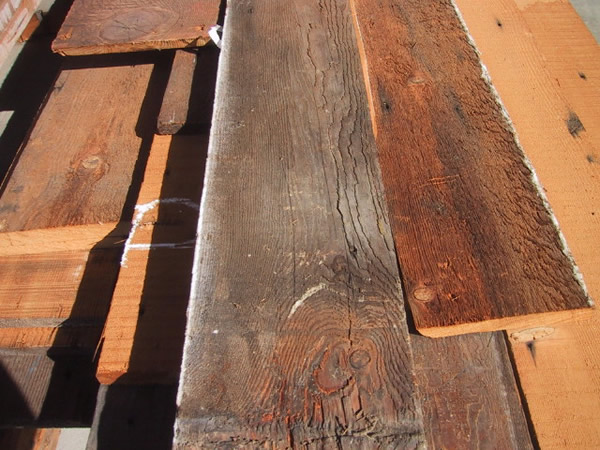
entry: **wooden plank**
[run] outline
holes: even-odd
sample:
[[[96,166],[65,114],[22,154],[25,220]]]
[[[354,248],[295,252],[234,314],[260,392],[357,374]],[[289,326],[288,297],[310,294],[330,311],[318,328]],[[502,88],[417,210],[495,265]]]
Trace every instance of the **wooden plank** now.
[[[169,80],[157,124],[157,134],[169,135],[181,132],[200,132],[209,130],[212,114],[212,108],[214,97],[214,88],[216,81],[216,72],[219,52],[216,47],[211,46],[198,49],[194,52],[180,50],[176,52]]]
[[[0,396],[3,400],[0,404],[0,426],[72,426],[90,425],[92,419],[97,387],[88,355],[75,357],[48,356],[46,351],[28,352],[1,349],[0,354]]]
[[[126,248],[103,334],[103,343],[97,370],[97,379],[105,385],[118,381],[130,383],[177,383],[181,365],[187,304],[190,295],[191,273],[202,183],[198,181],[203,171],[208,139],[206,135],[192,136],[157,136],[152,146],[139,196],[131,233]]]
[[[0,0],[0,66],[3,64],[15,44],[27,26],[30,20],[34,14],[41,0]]]
[[[597,162],[600,151],[600,48],[567,1],[536,2],[519,0],[480,2],[458,0],[457,4],[514,124],[524,149],[532,161],[575,258],[584,276],[592,298],[600,299],[600,266],[597,261],[600,250],[600,166]],[[588,319],[532,330],[515,329],[510,331],[514,361],[541,448],[595,448],[600,446],[600,424],[595,418],[600,407],[600,314],[596,312]],[[574,137],[568,130],[568,120],[571,112],[577,115],[584,128]]]
[[[152,138],[152,125],[139,119],[154,64],[145,63],[132,66],[114,66],[63,70],[58,78],[41,115],[37,121],[10,174],[3,184],[0,200],[0,230],[4,232],[88,224],[115,222],[120,220],[131,183],[138,154],[147,140]]]
[[[2,267],[0,274],[0,325],[7,326],[8,319],[40,319],[53,318],[60,319],[57,325],[66,319],[101,319],[105,317],[116,277],[115,271],[109,268],[119,265],[120,251],[116,250],[100,250],[90,254],[89,250],[58,252],[20,256],[4,257],[0,259]],[[31,323],[25,326],[35,326]]]
[[[450,449],[458,448],[533,449],[529,431],[509,357],[503,333],[473,334],[433,339],[417,335],[411,336],[419,389],[423,405],[423,415],[429,448]]]
[[[67,351],[95,349],[98,343],[98,337],[102,331],[102,327],[99,323],[98,325],[70,326],[61,328],[57,327],[44,327],[0,328],[0,348],[19,348],[23,349],[38,348],[48,348],[52,347],[53,351],[58,351],[63,350]]]
[[[370,103],[391,220],[405,289],[417,329],[427,336],[440,336],[558,322],[590,313],[590,303],[552,216],[545,204],[535,178],[482,72],[482,68],[450,1],[380,1],[377,8],[365,0],[353,0],[352,4],[370,97]]]
[[[52,46],[54,51],[64,55],[77,55],[106,53],[129,52],[144,50],[177,48],[201,46],[210,41],[208,33],[210,27],[216,24],[221,1],[217,0],[184,0],[168,1],[162,0],[147,2],[136,0],[125,2],[117,0],[75,0]]]
[[[65,251],[71,251],[90,250],[99,244],[104,248],[115,248],[115,246],[122,245],[126,239],[129,226],[125,221],[121,223],[104,223],[23,231],[0,233],[0,257],[20,256]]]
[[[200,220],[193,288],[189,312],[174,443],[176,448],[215,447],[233,442],[240,447],[374,448],[379,447],[418,448],[424,445],[422,420],[413,379],[414,372],[398,270],[383,202],[383,193],[350,14],[346,0],[328,0],[321,3],[259,1],[230,3],[226,14],[224,39]]]

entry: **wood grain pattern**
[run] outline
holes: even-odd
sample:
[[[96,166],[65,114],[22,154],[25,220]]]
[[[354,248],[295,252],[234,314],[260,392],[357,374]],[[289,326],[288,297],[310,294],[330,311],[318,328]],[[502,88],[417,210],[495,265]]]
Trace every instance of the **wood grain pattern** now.
[[[73,251],[90,250],[99,243],[105,248],[113,248],[123,243],[127,236],[128,223],[110,223],[93,224],[78,226],[61,227],[23,231],[0,233],[0,257],[31,255],[73,250]]]
[[[491,90],[482,75],[482,68],[450,1],[409,1],[381,0],[376,3],[353,0],[354,13],[370,96],[373,120],[396,246],[408,299],[417,329],[425,335],[436,336],[503,329],[513,326],[529,326],[573,318],[580,314],[589,314],[589,300],[562,245],[559,234],[534,182],[534,178]]]
[[[181,133],[207,132],[210,126],[214,96],[214,88],[216,81],[216,73],[219,51],[216,47],[206,46],[193,52],[178,50],[175,55],[168,84],[166,89],[157,123],[157,133],[163,135],[169,135]]]
[[[75,0],[52,46],[54,51],[64,55],[75,55],[124,52],[202,46],[211,40],[207,32],[217,21],[220,4],[220,0],[156,0],[150,1],[132,0],[125,2],[118,0]]]
[[[58,78],[46,104],[18,158],[10,175],[3,184],[0,199],[0,230],[4,232],[76,225],[116,222],[120,220],[132,179],[135,164],[145,136],[152,131],[152,124],[146,124],[139,128],[140,113],[153,68],[152,63],[130,66],[63,70]]]
[[[91,259],[89,250],[57,252],[19,256],[4,257],[0,259],[2,266],[0,273],[0,321],[5,327],[9,319],[61,319],[59,323],[70,317],[80,319],[99,319],[105,317],[107,305],[105,299],[110,297],[113,287],[110,282],[100,276],[94,283],[84,286],[85,292],[81,290],[81,282],[86,272],[108,275],[107,267],[118,263],[121,249],[97,251]],[[72,317],[73,307],[78,296],[86,296],[86,301],[79,305],[76,312],[76,317]]]
[[[187,303],[189,299],[200,195],[202,187],[201,178],[205,159],[208,135],[193,136],[156,136],[151,149],[138,199],[136,213],[103,333],[103,343],[97,370],[97,378],[102,384],[121,383],[176,383],[179,376],[183,347]]]
[[[514,124],[524,149],[534,165],[570,247],[582,272],[592,298],[600,299],[600,183],[600,166],[597,162],[600,150],[600,48],[567,1],[534,1],[496,0],[483,3],[466,0],[457,0],[460,10]],[[591,318],[534,330],[513,329],[509,331],[514,361],[541,448],[567,448],[580,449],[600,447],[600,423],[596,418],[600,405],[600,314],[596,311]],[[568,129],[567,122],[571,112],[576,114],[585,129],[573,137]]]
[[[423,448],[424,442],[421,416],[413,380],[413,364],[397,265],[383,201],[382,187],[350,14],[346,0],[275,2],[261,0],[230,2],[226,15],[225,31],[198,240],[179,399],[175,444],[177,448],[236,446],[240,448],[303,446],[310,448]]]
[[[419,389],[423,407],[424,426],[427,434],[428,447],[432,449],[533,449],[527,422],[516,383],[503,332],[472,334],[433,339],[415,335],[411,339],[415,360],[415,365]]]

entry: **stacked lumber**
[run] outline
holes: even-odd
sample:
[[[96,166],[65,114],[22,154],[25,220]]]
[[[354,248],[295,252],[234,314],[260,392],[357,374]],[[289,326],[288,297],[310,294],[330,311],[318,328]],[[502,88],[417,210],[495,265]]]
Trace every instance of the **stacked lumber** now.
[[[528,448],[529,435],[503,338],[499,334],[465,336],[434,341],[409,335],[375,147],[350,10],[345,2],[332,0],[319,5],[282,5],[275,3],[231,4],[226,14],[225,31],[200,222],[176,426],[176,448],[211,447],[233,442],[237,446],[389,446],[404,447],[425,445],[459,448],[477,443],[499,448]],[[249,39],[255,52],[244,51]]]
[[[497,0],[480,7],[470,0],[380,1],[376,7],[364,0],[272,2],[253,0],[228,4],[214,110],[212,104],[218,49],[176,50],[163,59],[152,53],[68,60],[0,192],[0,260],[6,269],[0,276],[0,375],[20,416],[0,410],[0,422],[11,425],[53,417],[90,423],[95,383],[90,355],[99,354],[96,379],[102,382],[88,447],[173,445],[177,448],[228,446],[273,447],[531,448],[538,445],[588,448],[600,445],[600,430],[594,418],[600,404],[596,350],[598,314],[582,281],[584,275],[592,298],[598,291],[597,147],[598,89],[598,48],[566,1]],[[76,0],[53,48],[64,56],[197,46],[205,43],[220,10],[217,1],[150,3]],[[54,398],[66,392],[83,400],[57,416]],[[569,24],[560,34],[564,47],[553,45],[557,24]],[[153,426],[150,434],[132,424],[138,420]],[[35,439],[33,434],[4,436],[5,440]],[[171,74],[167,83],[165,67],[172,55]],[[575,42],[581,53],[566,50]]]
[[[32,378],[19,388],[25,393],[29,419],[39,421],[48,416],[51,392],[63,365],[74,365],[67,355],[74,355],[83,378],[81,385],[94,389],[92,357],[97,347],[117,276],[123,243],[129,230],[127,217],[132,208],[130,198],[135,187],[136,166],[144,163],[144,154],[151,142],[159,103],[147,94],[165,81],[155,75],[156,57],[142,57],[129,66],[111,66],[109,60],[95,67],[65,66],[59,76],[43,110],[3,184],[0,199],[0,256],[2,267],[2,288],[0,292],[0,351],[2,364],[13,379],[19,380],[26,374]],[[88,401],[86,413],[77,418],[84,422],[92,419]],[[30,365],[22,356],[36,350]],[[6,404],[3,409],[3,417],[12,405]]]

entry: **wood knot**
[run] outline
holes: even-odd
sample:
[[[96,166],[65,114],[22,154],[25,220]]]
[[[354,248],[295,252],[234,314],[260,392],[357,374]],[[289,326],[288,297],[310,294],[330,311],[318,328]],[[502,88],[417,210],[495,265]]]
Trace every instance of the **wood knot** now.
[[[331,266],[332,271],[336,274],[338,274],[343,273],[347,271],[348,265],[345,257],[341,255],[339,255],[334,258],[332,263]]]
[[[549,336],[554,333],[555,329],[551,327],[536,327],[511,333],[510,336],[511,339],[516,342],[529,342],[541,339]]]
[[[347,386],[352,376],[347,365],[348,363],[347,354],[344,346],[338,345],[332,349],[325,351],[318,367],[313,372],[314,381],[321,392],[327,394],[331,394],[341,390]]]
[[[413,291],[413,297],[418,301],[425,303],[429,302],[435,299],[436,297],[436,293],[432,288],[428,287],[419,287]]]
[[[92,170],[97,169],[102,162],[101,158],[97,156],[92,156],[82,161],[82,165],[85,169]]]
[[[371,360],[371,358],[368,352],[364,350],[355,350],[350,356],[350,365],[355,369],[361,369],[365,367]]]

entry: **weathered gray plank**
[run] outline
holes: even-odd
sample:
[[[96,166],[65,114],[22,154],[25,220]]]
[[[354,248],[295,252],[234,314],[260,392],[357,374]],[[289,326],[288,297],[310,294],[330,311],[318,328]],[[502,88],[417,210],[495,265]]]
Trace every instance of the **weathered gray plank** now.
[[[380,175],[350,13],[345,0],[273,2],[260,0],[231,2],[228,8],[195,264],[195,282],[190,306],[175,440],[176,447],[259,446],[385,447],[418,448],[424,445],[421,415],[413,382],[413,365],[396,260],[384,206]]]

